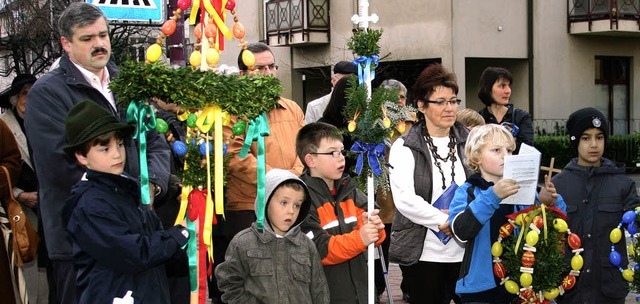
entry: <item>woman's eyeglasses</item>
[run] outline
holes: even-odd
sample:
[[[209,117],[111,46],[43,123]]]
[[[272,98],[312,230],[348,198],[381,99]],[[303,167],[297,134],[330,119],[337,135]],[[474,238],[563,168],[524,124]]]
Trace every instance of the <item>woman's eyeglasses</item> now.
[[[460,105],[461,101],[460,99],[452,99],[450,100],[426,100],[426,102],[433,104],[434,104],[439,107],[445,107],[448,103],[448,105],[455,106]]]
[[[324,152],[317,152],[311,153],[309,154],[318,155],[330,155],[334,158],[339,158],[342,154],[342,156],[346,156],[347,155],[347,151],[343,149],[343,150],[338,151]]]

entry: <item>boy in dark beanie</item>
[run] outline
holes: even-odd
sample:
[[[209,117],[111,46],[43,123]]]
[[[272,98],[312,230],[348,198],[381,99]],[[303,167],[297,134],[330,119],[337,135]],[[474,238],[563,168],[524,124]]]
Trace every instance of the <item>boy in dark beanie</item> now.
[[[567,130],[569,134],[571,147],[577,152],[577,157],[572,159],[561,172],[551,179],[558,192],[564,199],[567,205],[567,221],[572,232],[580,236],[582,241],[584,265],[576,286],[559,298],[557,303],[598,303],[623,304],[628,293],[627,284],[618,268],[608,261],[613,246],[622,256],[620,267],[627,268],[628,263],[626,242],[624,238],[614,245],[609,239],[610,231],[619,224],[624,213],[640,205],[640,199],[637,194],[635,182],[626,176],[624,164],[619,164],[603,157],[606,141],[608,137],[608,122],[604,115],[594,108],[583,108],[571,114],[567,122]],[[573,256],[573,252],[567,252],[567,261]]]
[[[123,142],[130,137],[135,129],[133,126],[122,123],[106,109],[92,100],[84,100],[72,107],[66,116],[65,129],[68,144],[63,150],[87,170],[80,180],[72,189],[71,196],[66,202],[63,219],[72,242],[73,255],[77,276],[78,303],[113,303],[114,299],[131,295],[136,303],[170,303],[169,291],[164,264],[172,259],[182,262],[186,261],[186,254],[181,247],[187,243],[189,233],[181,224],[164,231],[156,214],[147,206],[141,204],[140,186],[137,180],[124,173],[127,156]]]

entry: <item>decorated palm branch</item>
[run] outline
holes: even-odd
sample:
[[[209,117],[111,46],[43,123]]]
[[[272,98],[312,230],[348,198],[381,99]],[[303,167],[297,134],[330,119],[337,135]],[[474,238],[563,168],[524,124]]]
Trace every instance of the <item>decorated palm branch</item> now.
[[[235,14],[235,0],[195,1],[192,6],[191,0],[180,0],[172,18],[162,26],[162,32],[156,42],[147,49],[147,59],[145,63],[127,62],[120,67],[120,74],[111,82],[110,87],[123,107],[127,109],[127,120],[138,127],[135,136],[140,141],[141,193],[143,202],[149,204],[149,184],[146,163],[146,150],[145,133],[156,131],[167,136],[175,154],[184,156],[184,167],[180,173],[183,187],[182,191],[180,212],[176,219],[176,225],[186,218],[190,236],[188,248],[191,290],[191,303],[205,303],[207,288],[207,264],[213,264],[212,237],[212,226],[216,224],[216,214],[224,217],[224,171],[227,160],[235,155],[227,154],[227,145],[236,136],[245,136],[246,140],[238,156],[245,157],[254,140],[264,146],[263,134],[269,134],[266,113],[277,106],[282,87],[275,77],[258,75],[254,71],[255,59],[244,40],[245,31]],[[187,9],[191,9],[190,24],[195,25],[198,14],[200,22],[196,26],[195,33],[197,40],[194,51],[190,57],[190,67],[172,68],[159,61],[166,37],[174,33],[177,27],[176,23]],[[230,40],[234,37],[240,41],[243,62],[250,70],[249,75],[229,75],[219,72],[216,66],[226,38]],[[176,116],[187,125],[186,140],[181,141],[171,136],[166,122],[156,118],[149,101],[155,98],[179,105],[182,110]],[[232,12],[234,24],[231,30],[225,25],[226,11]],[[264,187],[264,170],[256,170],[263,175],[258,177],[258,194]],[[264,156],[258,155],[258,164],[264,166]],[[262,227],[264,216],[258,216],[258,224]],[[237,122],[231,127],[231,116],[237,117]],[[226,136],[223,127],[231,130]]]

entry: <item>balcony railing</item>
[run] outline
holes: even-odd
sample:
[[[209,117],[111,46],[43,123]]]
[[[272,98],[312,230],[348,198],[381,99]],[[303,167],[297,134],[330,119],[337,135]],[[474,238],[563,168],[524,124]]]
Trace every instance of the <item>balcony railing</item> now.
[[[265,17],[266,39],[269,45],[274,45],[317,44],[320,43],[324,44],[329,42],[329,0],[270,0],[265,3]]]
[[[587,27],[586,32],[601,31],[636,31],[640,32],[640,0],[568,0],[568,25],[570,34],[571,33],[583,33],[579,28],[577,32],[572,28],[572,24],[586,22]],[[602,24],[606,28],[598,27],[596,22]]]

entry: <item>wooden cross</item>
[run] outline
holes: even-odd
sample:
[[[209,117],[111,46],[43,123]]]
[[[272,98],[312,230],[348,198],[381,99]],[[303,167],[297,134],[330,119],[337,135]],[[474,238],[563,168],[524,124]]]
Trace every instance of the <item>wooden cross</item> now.
[[[550,179],[553,173],[560,173],[562,170],[554,168],[554,164],[555,158],[552,157],[550,161],[550,163],[549,167],[543,166],[540,167],[541,170],[547,170],[548,172],[547,174],[549,179]]]

